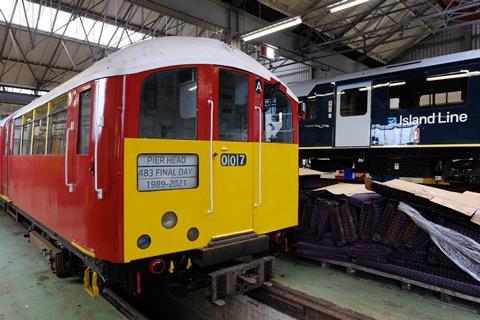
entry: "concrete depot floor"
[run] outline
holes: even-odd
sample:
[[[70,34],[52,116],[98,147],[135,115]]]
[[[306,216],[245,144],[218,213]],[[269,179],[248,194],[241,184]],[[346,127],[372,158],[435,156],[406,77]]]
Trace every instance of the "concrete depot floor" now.
[[[51,271],[47,261],[23,236],[25,229],[0,210],[0,320],[34,319],[41,320],[45,319],[52,320],[60,319],[64,320],[77,319],[126,319],[114,307],[101,297],[93,299],[84,291],[82,280],[78,277],[72,277],[61,279],[56,277]]]
[[[439,298],[430,292],[422,294],[401,290],[398,283],[388,285],[376,280],[348,275],[340,271],[327,268],[322,268],[316,262],[304,261],[297,262],[290,259],[277,260],[275,276],[275,281],[283,285],[312,296],[332,302],[341,307],[378,319],[411,320],[415,319],[430,320],[457,320],[480,319],[480,306],[473,304],[466,307],[443,303]],[[474,307],[477,312],[470,309]]]

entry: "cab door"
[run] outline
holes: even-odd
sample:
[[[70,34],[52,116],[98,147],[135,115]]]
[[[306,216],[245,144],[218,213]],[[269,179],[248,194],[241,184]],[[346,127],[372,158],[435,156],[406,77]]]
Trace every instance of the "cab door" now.
[[[214,86],[213,103],[217,116],[214,122],[216,126],[217,140],[213,144],[213,176],[214,200],[212,232],[213,238],[249,232],[253,230],[253,173],[254,165],[253,144],[249,142],[249,114],[252,107],[253,98],[250,93],[254,80],[249,74],[231,69],[218,67],[213,70],[217,85]]]

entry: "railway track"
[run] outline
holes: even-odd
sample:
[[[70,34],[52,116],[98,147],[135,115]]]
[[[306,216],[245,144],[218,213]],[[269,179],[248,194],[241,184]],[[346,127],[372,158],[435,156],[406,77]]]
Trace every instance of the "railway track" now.
[[[337,319],[368,320],[372,318],[353,311],[348,309],[343,308],[329,301],[307,295],[299,291],[292,289],[273,281],[259,289],[248,293],[248,296],[275,309],[296,319],[304,320],[323,319],[335,320]]]
[[[129,320],[148,320],[148,317],[146,316],[126,300],[109,288],[105,288],[101,294],[103,297],[119,311]]]

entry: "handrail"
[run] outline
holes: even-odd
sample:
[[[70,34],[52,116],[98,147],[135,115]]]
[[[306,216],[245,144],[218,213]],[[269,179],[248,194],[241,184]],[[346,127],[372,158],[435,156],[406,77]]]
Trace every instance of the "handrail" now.
[[[263,131],[262,124],[262,108],[258,106],[255,106],[255,110],[258,110],[259,114],[259,142],[258,147],[259,145],[258,156],[258,187],[258,202],[254,204],[254,207],[260,207],[262,204],[262,135]]]
[[[65,186],[68,187],[68,191],[71,192],[73,192],[73,183],[69,183],[68,178],[68,172],[69,172],[68,168],[68,164],[69,144],[69,140],[70,132],[74,130],[75,130],[75,126],[74,122],[71,122],[69,127],[67,129],[66,133],[65,152],[65,162],[64,166],[65,170]]]
[[[214,190],[213,181],[213,138],[214,116],[213,118],[214,112],[214,104],[213,100],[210,99],[207,101],[210,106],[210,135],[209,144],[210,148],[209,149],[210,154],[209,158],[210,164],[209,163],[210,177],[210,207],[208,211],[209,215],[210,214],[214,212],[214,201],[213,194]]]
[[[95,190],[97,193],[97,199],[101,200],[102,198],[103,200],[103,189],[99,188],[98,177],[98,148],[100,136],[100,131],[96,130],[97,133],[95,138],[94,153],[94,186]],[[100,117],[97,124],[99,128],[104,126],[104,122],[103,117]]]

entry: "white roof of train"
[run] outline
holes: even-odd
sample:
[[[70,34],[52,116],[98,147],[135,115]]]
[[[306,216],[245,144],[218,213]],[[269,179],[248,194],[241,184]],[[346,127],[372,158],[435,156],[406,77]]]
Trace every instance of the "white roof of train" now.
[[[308,95],[316,85],[326,83],[337,82],[378,75],[414,69],[462,61],[480,58],[480,50],[472,50],[463,52],[420,60],[408,62],[376,68],[370,69],[364,71],[348,74],[310,80],[308,81],[289,84],[290,89],[292,90],[297,97],[302,97]]]
[[[115,52],[94,64],[85,70],[27,105],[0,122],[0,126],[9,118],[28,112],[81,85],[93,80],[113,76],[137,73],[148,70],[170,66],[194,64],[206,64],[232,67],[253,73],[267,80],[273,79],[280,81],[275,75],[251,57],[241,51],[230,46],[218,40],[205,38],[189,37],[180,37],[168,36],[142,41]],[[298,100],[291,90],[287,88],[289,95]]]

